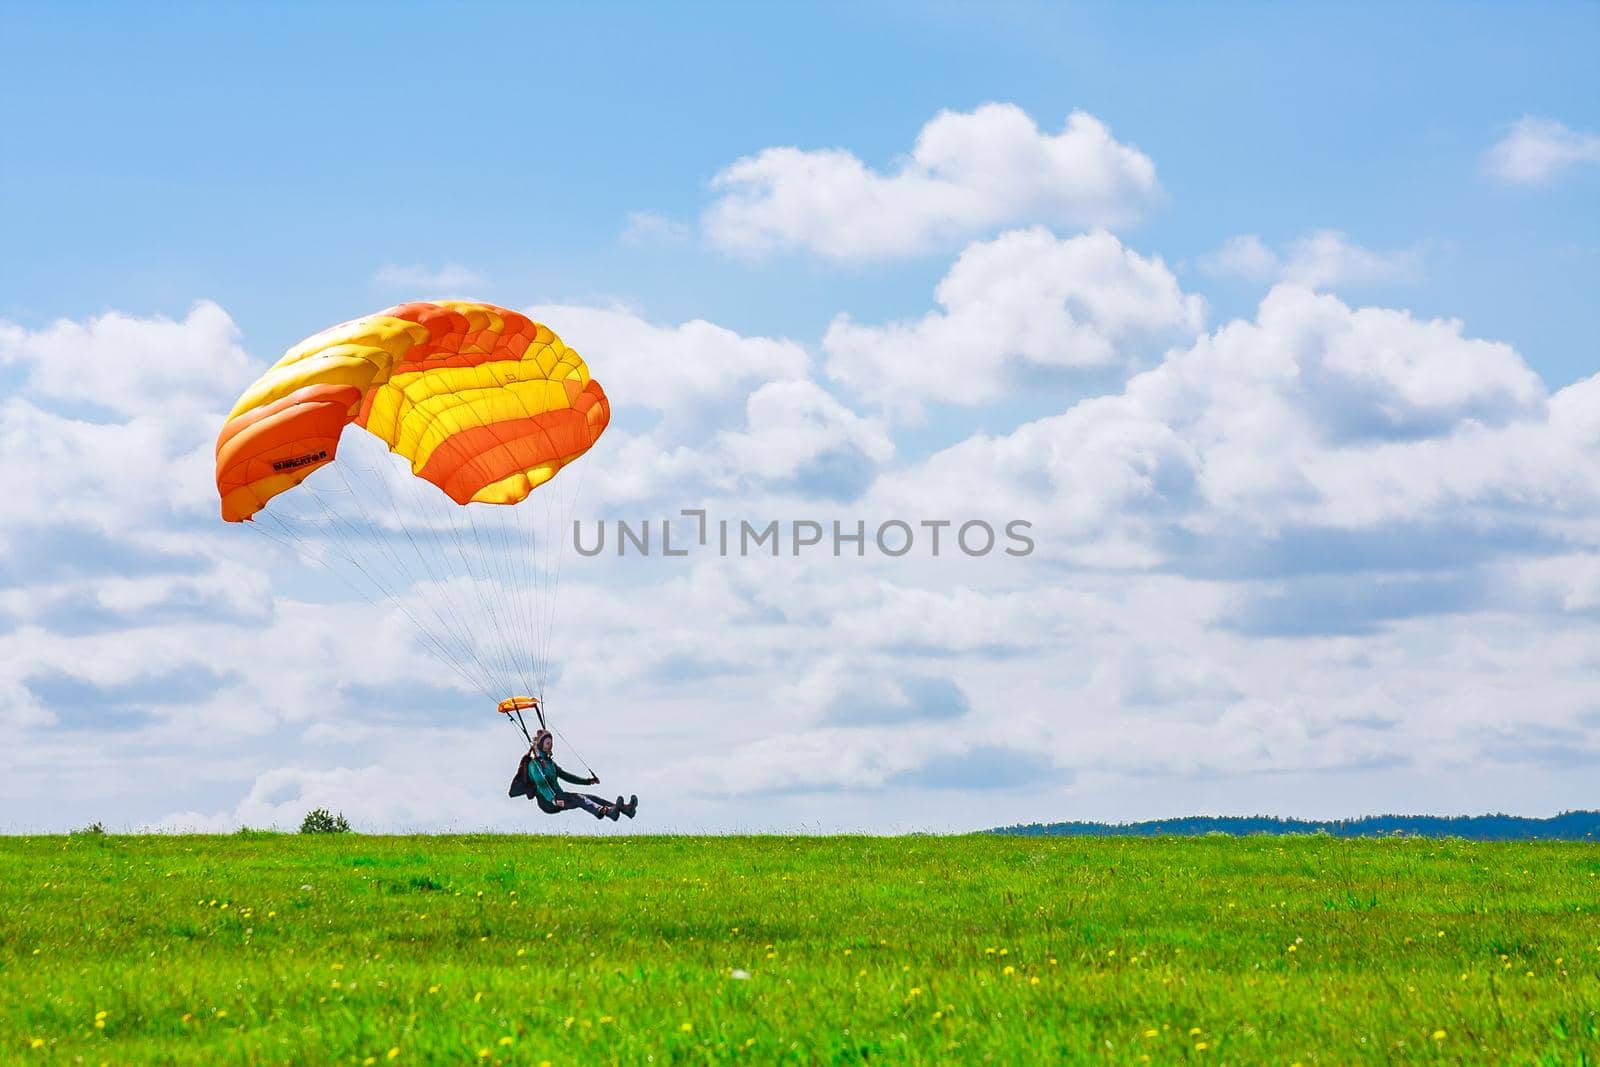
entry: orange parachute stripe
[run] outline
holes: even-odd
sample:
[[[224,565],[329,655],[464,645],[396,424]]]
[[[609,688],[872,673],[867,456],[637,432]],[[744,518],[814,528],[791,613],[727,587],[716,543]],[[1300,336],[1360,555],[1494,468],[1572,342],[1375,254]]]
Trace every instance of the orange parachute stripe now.
[[[216,479],[224,520],[243,521],[335,457],[341,431],[353,421],[412,462],[413,472],[440,487],[456,502],[516,503],[592,447],[609,422],[609,402],[582,359],[551,330],[519,313],[491,305],[454,302],[404,304],[335,326],[298,343],[243,395],[218,437]]]

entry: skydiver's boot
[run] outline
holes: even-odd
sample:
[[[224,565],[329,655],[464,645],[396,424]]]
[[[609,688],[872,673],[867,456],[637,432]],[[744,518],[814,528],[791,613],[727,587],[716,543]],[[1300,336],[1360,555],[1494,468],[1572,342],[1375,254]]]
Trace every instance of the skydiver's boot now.
[[[625,815],[631,819],[635,817],[638,801],[637,795],[630,795],[627,804],[622,804],[619,799],[618,809]]]
[[[608,805],[606,813],[609,818],[613,821],[618,821],[622,798],[618,797],[616,803]]]

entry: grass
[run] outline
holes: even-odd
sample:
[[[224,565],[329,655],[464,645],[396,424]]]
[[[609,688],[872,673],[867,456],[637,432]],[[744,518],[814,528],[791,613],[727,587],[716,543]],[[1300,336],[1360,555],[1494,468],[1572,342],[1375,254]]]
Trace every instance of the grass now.
[[[1390,1063],[1398,1061],[1600,1063],[1600,845],[1307,838],[1094,839],[920,838],[622,838],[290,836],[148,837],[86,835],[0,839],[0,1058],[7,1062],[613,1063],[1044,1062]]]

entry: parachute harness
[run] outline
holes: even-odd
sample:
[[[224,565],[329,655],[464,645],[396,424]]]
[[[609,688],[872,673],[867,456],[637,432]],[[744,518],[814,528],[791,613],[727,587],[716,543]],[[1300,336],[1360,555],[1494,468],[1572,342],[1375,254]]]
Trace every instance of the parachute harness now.
[[[522,732],[530,747],[534,747],[535,742],[527,727],[523,714],[524,709],[530,709],[535,712],[540,730],[560,739],[578,762],[582,764],[589,777],[596,777],[592,769],[581,755],[559,731],[551,728],[548,724],[543,708],[543,702],[541,698],[520,696],[508,698],[500,703],[498,710]]]

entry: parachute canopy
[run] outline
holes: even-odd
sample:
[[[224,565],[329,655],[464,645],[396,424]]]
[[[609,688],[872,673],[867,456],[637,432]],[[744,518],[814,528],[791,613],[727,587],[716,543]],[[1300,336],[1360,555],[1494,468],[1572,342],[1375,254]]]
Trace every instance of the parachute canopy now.
[[[332,327],[295,345],[242,395],[217,436],[216,475],[222,518],[315,564],[384,613],[385,623],[404,624],[466,684],[493,703],[517,693],[501,710],[517,720],[530,707],[543,713],[554,651],[565,647],[556,623],[564,530],[582,484],[581,475],[547,483],[594,445],[609,423],[610,404],[583,360],[550,329],[516,312],[484,303],[443,301],[407,303]],[[330,595],[319,574],[311,581],[292,577],[299,594],[320,600]]]
[[[330,328],[295,345],[239,398],[217,440],[215,476],[224,520],[247,521],[271,501],[335,459],[343,427],[355,422],[410,462],[412,473],[440,488],[455,503],[515,504],[593,446],[610,421],[608,399],[580,356],[547,327],[513,311],[480,302],[407,303]]]

